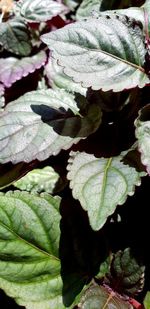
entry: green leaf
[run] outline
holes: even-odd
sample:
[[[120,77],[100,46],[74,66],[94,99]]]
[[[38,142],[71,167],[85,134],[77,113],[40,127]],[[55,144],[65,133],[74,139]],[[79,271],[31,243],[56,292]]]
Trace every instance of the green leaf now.
[[[146,297],[145,295],[144,303],[145,309],[150,309],[150,292],[147,292]]]
[[[23,20],[19,18],[14,18],[12,19],[11,19],[6,22],[1,23],[0,32],[0,45],[1,45],[7,50],[15,54],[22,56],[27,56],[30,54],[31,50],[31,44],[27,26]]]
[[[18,13],[28,21],[31,22],[44,22],[50,20],[54,17],[60,14],[68,12],[68,10],[66,6],[65,6],[60,2],[55,1],[51,0],[20,0],[20,1],[16,3],[16,7],[15,9],[17,12]]]
[[[17,81],[21,79],[29,74],[34,72],[35,70],[41,68],[39,67],[43,66],[46,61],[46,53],[43,51],[42,51],[37,54],[31,57],[25,57],[21,59],[19,59],[12,57],[8,57],[7,60],[5,58],[1,58],[0,61],[0,82],[3,83],[5,87],[11,87],[12,84]]]
[[[45,194],[40,196],[32,195],[25,192],[9,192],[5,194],[0,193],[0,279],[0,286],[9,296],[14,297],[18,304],[25,306],[27,308],[38,308],[42,309],[53,308],[63,308],[61,292],[62,290],[62,282],[60,274],[60,261],[58,257],[60,230],[59,228],[60,220],[59,208],[60,200],[57,196],[55,198]]]
[[[43,191],[47,192],[48,193],[53,193],[55,186],[59,179],[59,174],[55,172],[55,171],[52,167],[48,166],[45,167],[41,169],[35,169],[30,172],[22,178],[13,184],[13,185],[19,189],[31,192],[36,192],[40,193]]]
[[[99,286],[98,284],[94,283],[87,289],[85,293],[81,299],[79,306],[80,309],[107,309],[111,308],[116,309],[133,309],[132,305],[127,301],[122,298],[119,294],[115,294],[112,290],[108,288],[103,286]]]
[[[135,123],[136,129],[135,133],[138,140],[138,146],[139,150],[141,153],[141,160],[144,166],[145,164],[146,168],[146,169],[149,175],[150,175],[150,104],[149,104],[139,111],[139,116],[136,120]]]
[[[33,161],[35,159],[44,160],[51,155],[55,155],[59,153],[61,149],[69,149],[73,143],[77,143],[81,139],[86,137],[93,132],[99,127],[101,120],[101,111],[99,106],[95,104],[89,105],[87,104],[83,117],[79,113],[79,109],[73,96],[62,90],[55,91],[51,89],[47,90],[40,90],[27,93],[21,97],[7,105],[4,111],[0,113],[0,162],[3,163],[10,162],[17,163],[22,161],[27,162]]]
[[[133,19],[129,19],[124,16],[118,16],[113,15],[109,16],[102,16],[98,18],[90,18],[87,20],[68,25],[63,28],[47,34],[42,35],[43,42],[46,43],[53,52],[53,57],[58,60],[60,65],[64,67],[64,73],[73,78],[75,82],[80,82],[85,87],[91,87],[95,90],[101,89],[105,91],[111,90],[116,91],[133,88],[137,86],[141,88],[146,84],[149,83],[149,79],[144,70],[145,54],[146,52],[144,43],[143,30],[137,25]]]
[[[111,288],[116,289],[118,293],[128,295],[132,297],[136,295],[142,291],[144,284],[144,275],[145,267],[140,265],[132,254],[130,249],[128,248],[123,251],[118,251],[114,256],[112,260],[110,270],[105,281]]]
[[[122,161],[123,157],[121,155],[117,157],[107,158],[97,158],[93,155],[85,153],[76,152],[71,152],[68,168],[68,177],[74,198],[79,200],[82,206],[88,213],[90,224],[93,230],[99,230],[105,223],[108,217],[113,214],[117,206],[118,205],[123,205],[128,195],[133,195],[134,193],[135,185],[140,185],[141,182],[140,177],[143,173],[138,173],[135,168],[125,165]]]
[[[63,72],[63,68],[57,64],[57,61],[51,57],[50,57],[48,62],[46,66],[45,67],[45,73],[48,79],[48,81],[50,85],[53,89],[62,88],[69,92],[76,92],[81,94],[85,96],[86,94],[87,89],[82,87],[82,85],[78,83],[76,83],[69,77]]]

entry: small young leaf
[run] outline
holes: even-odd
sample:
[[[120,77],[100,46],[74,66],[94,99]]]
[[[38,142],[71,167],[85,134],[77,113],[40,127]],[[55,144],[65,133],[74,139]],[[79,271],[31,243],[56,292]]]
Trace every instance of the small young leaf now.
[[[136,129],[135,133],[138,140],[138,146],[139,150],[141,153],[141,158],[143,165],[145,165],[148,173],[150,176],[150,104],[149,104],[139,111],[139,116],[135,122]]]
[[[31,22],[44,22],[50,20],[54,17],[60,14],[68,12],[68,10],[66,6],[65,6],[60,2],[55,1],[51,0],[19,0],[21,1],[17,2],[16,7],[17,12],[28,21]]]
[[[68,76],[63,72],[63,68],[57,64],[57,61],[51,57],[50,57],[48,62],[46,66],[45,67],[45,73],[48,79],[50,85],[53,89],[62,88],[69,92],[76,92],[81,94],[85,96],[86,94],[87,89],[82,87],[82,85],[78,83],[76,83]]]
[[[144,298],[144,303],[145,309],[150,309],[150,292],[147,292],[145,299]]]
[[[117,157],[107,158],[97,158],[93,155],[85,153],[76,152],[71,152],[68,168],[68,177],[74,198],[79,200],[82,206],[88,213],[90,223],[93,230],[99,230],[105,223],[107,219],[115,210],[118,205],[123,205],[128,195],[133,195],[134,193],[135,185],[141,185],[140,176],[141,174],[137,172],[135,168],[123,164],[121,155]]]
[[[21,59],[19,59],[12,57],[8,57],[7,60],[7,62],[5,58],[1,58],[0,61],[0,82],[4,84],[5,87],[11,87],[11,85],[15,82],[19,80],[23,77],[27,76],[29,73],[33,73],[36,69],[38,69],[42,66],[43,66],[46,60],[46,53],[43,51],[42,51],[37,54],[31,57],[25,57]]]
[[[121,297],[120,295],[116,294],[110,289],[108,287],[100,286],[99,285],[95,283],[88,288],[83,296],[79,305],[78,306],[79,309],[125,309],[133,309],[132,305],[130,305],[130,303],[122,298]]]
[[[1,45],[7,50],[15,54],[22,56],[27,56],[30,54],[31,50],[31,41],[29,37],[28,30],[28,29],[25,23],[22,19],[18,18],[15,18],[11,19],[6,22],[1,23],[0,30],[0,45]]]
[[[30,92],[7,105],[4,111],[0,113],[0,162],[3,163],[10,162],[17,163],[22,161],[29,162],[37,159],[41,161],[46,159],[51,155],[56,155],[63,149],[69,149],[73,143],[77,143],[81,139],[86,137],[95,131],[99,127],[101,120],[101,111],[99,105],[94,104],[87,106],[87,110],[83,117],[79,115],[79,109],[73,95],[71,95],[62,90],[55,91],[51,89],[46,90],[42,90]]]
[[[1,219],[0,226],[0,286],[9,296],[14,297],[19,304],[26,306],[26,308],[38,308],[40,302],[41,308],[42,309],[48,308],[48,302],[49,304],[49,308],[63,308],[61,292],[62,288],[62,282],[60,274],[60,262],[58,256],[60,231],[59,226],[60,222],[59,205],[61,200],[57,197],[52,197],[46,194],[41,196],[32,195],[25,192],[9,192],[5,194],[0,193],[0,215]]]
[[[13,184],[13,185],[19,189],[31,192],[36,192],[40,193],[43,191],[47,192],[48,193],[53,193],[55,186],[59,179],[59,175],[55,172],[53,168],[49,166],[47,166],[42,169],[35,169],[30,172],[22,178]]]
[[[122,294],[126,294],[132,297],[142,291],[144,284],[144,272],[145,268],[144,267],[139,265],[139,264],[134,257],[133,257],[129,248],[128,248],[123,251],[119,251],[115,254],[111,264],[110,270],[107,276],[106,282],[111,286],[111,288],[115,289],[118,293]]]
[[[87,20],[68,25],[63,28],[47,34],[45,34],[41,37],[44,43],[46,43],[53,52],[54,58],[58,60],[60,65],[64,67],[64,72],[69,76],[73,78],[75,82],[80,82],[85,87],[91,87],[95,90],[101,89],[105,91],[111,90],[116,91],[121,91],[124,89],[129,89],[137,86],[142,87],[149,82],[149,79],[145,72],[144,67],[145,57],[146,51],[144,43],[143,31],[137,23],[133,20],[121,15],[117,18],[114,14],[110,16],[102,16],[98,18],[90,18]]]

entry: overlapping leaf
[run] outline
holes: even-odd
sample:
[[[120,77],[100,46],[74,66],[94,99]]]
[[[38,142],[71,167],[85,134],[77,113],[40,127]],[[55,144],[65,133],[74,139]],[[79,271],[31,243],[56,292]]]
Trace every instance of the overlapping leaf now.
[[[134,20],[121,16],[109,15],[111,16],[102,16],[98,18],[89,18],[88,20],[74,23],[66,26],[62,29],[43,35],[42,39],[49,47],[53,52],[54,58],[58,60],[60,65],[64,67],[64,71],[67,75],[72,77],[74,81],[82,83],[84,87],[91,87],[96,90],[101,89],[107,91],[112,89],[115,91],[121,91],[126,88],[132,88],[137,86],[142,87],[150,81],[144,70],[145,54],[146,53],[144,44],[143,31],[140,26],[136,24]]]
[[[118,251],[114,256],[111,263],[111,267],[109,272],[106,277],[110,280],[106,282],[108,284],[119,293],[128,295],[132,297],[136,295],[142,291],[144,284],[145,267],[141,265],[140,265],[132,254],[130,249],[128,248],[127,248],[123,251]]]
[[[6,22],[1,23],[0,32],[0,45],[1,45],[7,50],[15,54],[22,56],[27,56],[30,54],[31,50],[31,41],[29,35],[27,26],[23,20],[19,18],[15,18],[11,19]]]
[[[45,191],[48,193],[53,193],[55,186],[59,179],[59,174],[55,172],[55,171],[52,167],[48,166],[47,166],[42,169],[35,169],[30,172],[26,175],[16,182],[13,185],[22,190],[23,190],[31,192],[35,192],[42,193],[40,192]]]
[[[92,15],[93,14],[95,14],[100,11],[100,0],[83,0],[76,13],[76,17],[78,20],[81,19],[86,18]]]
[[[103,226],[107,219],[115,210],[118,205],[122,205],[125,201],[128,195],[133,195],[134,191],[135,185],[141,185],[140,176],[141,174],[137,172],[135,168],[125,165],[122,161],[122,156],[115,157],[109,158],[97,158],[93,155],[85,153],[76,152],[71,152],[68,168],[68,177],[74,198],[79,200],[82,206],[88,213],[89,219],[91,226],[94,230],[99,230]]]
[[[0,288],[4,289],[5,292],[12,297],[14,297],[19,304],[26,306],[26,308],[37,308],[46,309],[51,307],[56,309],[60,308],[64,308],[62,301],[61,291],[62,289],[62,282],[60,274],[60,262],[58,256],[60,231],[59,226],[60,220],[59,207],[60,199],[56,197],[55,198],[48,195],[37,196],[28,194],[27,192],[9,192],[6,194],[1,194],[0,197],[0,278]]]
[[[87,89],[82,87],[82,85],[78,83],[76,83],[68,76],[63,72],[63,68],[57,64],[57,61],[51,57],[50,57],[48,62],[46,66],[45,67],[45,73],[48,79],[50,86],[55,89],[58,88],[62,88],[70,92],[76,92],[81,94],[84,95],[86,94]]]
[[[15,181],[21,177],[26,173],[32,169],[30,165],[28,164],[27,166],[25,163],[21,163],[14,165],[13,165],[9,163],[8,164],[0,165],[0,190],[2,190],[4,188],[9,186]]]
[[[147,293],[144,300],[144,305],[145,309],[150,309],[150,292],[147,292]]]
[[[5,58],[1,58],[0,61],[0,81],[5,87],[9,87],[15,82],[26,76],[30,73],[34,72],[37,68],[38,69],[45,64],[46,58],[46,53],[43,51],[42,51],[37,54],[31,57],[25,57],[21,59],[19,59],[12,57],[8,57],[7,60],[7,62]]]
[[[139,150],[141,153],[141,158],[142,162],[146,167],[148,173],[150,176],[150,104],[147,105],[147,106],[140,110],[139,115],[139,116],[135,122],[136,130],[136,136],[138,140],[138,144]]]
[[[0,110],[4,105],[5,101],[4,96],[4,88],[3,84],[0,83]]]
[[[34,91],[26,94],[15,101],[8,104],[5,109],[0,115],[0,162],[5,163],[11,161],[17,163],[22,161],[29,162],[35,159],[44,160],[51,155],[55,155],[59,153],[61,149],[67,149],[71,147],[73,143],[77,143],[82,138],[84,138],[93,132],[99,127],[101,120],[101,111],[99,106],[95,104],[89,105],[86,112],[84,110],[84,116],[79,116],[79,110],[73,96],[62,90],[55,91],[50,89],[48,90]]]
[[[28,21],[31,22],[42,22],[47,21],[60,14],[68,11],[67,7],[66,7],[60,2],[55,1],[51,0],[20,0],[16,5],[16,9],[18,13]]]
[[[95,283],[96,284],[91,285],[86,291],[84,296],[82,298],[78,308],[81,309],[87,309],[91,308],[98,309],[107,309],[111,308],[116,309],[133,309],[132,305],[127,301],[123,300],[124,299],[120,296],[116,294],[110,289],[103,286],[99,286],[99,285]]]

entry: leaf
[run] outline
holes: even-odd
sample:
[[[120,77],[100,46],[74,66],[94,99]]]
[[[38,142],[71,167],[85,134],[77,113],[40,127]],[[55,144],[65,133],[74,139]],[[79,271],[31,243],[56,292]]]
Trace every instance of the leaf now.
[[[92,133],[99,127],[101,120],[101,111],[99,106],[95,104],[87,106],[87,111],[84,111],[84,116],[80,116],[78,107],[72,95],[60,90],[55,91],[51,89],[46,90],[42,90],[30,92],[7,105],[4,111],[0,115],[0,162],[3,163],[10,162],[17,163],[22,161],[27,162],[33,161],[35,159],[44,160],[51,155],[55,155],[59,153],[61,149],[67,149],[71,147],[73,143],[77,143],[80,139],[85,137]]]
[[[4,88],[3,84],[0,83],[0,111],[2,107],[4,107],[5,102],[4,95]]]
[[[44,191],[48,193],[53,193],[55,186],[59,179],[59,174],[55,172],[55,171],[52,167],[48,166],[45,167],[41,169],[35,169],[31,171],[26,175],[16,182],[15,181],[14,186],[21,190],[25,190],[25,191],[41,193],[43,191]]]
[[[150,309],[150,292],[147,292],[146,297],[145,295],[144,303],[145,309]]]
[[[17,81],[21,79],[29,74],[34,72],[35,70],[41,68],[39,67],[43,66],[46,60],[46,53],[43,51],[42,51],[37,54],[31,57],[25,57],[21,59],[19,59],[12,57],[8,57],[7,60],[7,62],[5,58],[1,58],[0,61],[0,82],[4,84],[6,88],[7,87],[11,87],[12,84]]]
[[[82,85],[78,83],[76,83],[69,77],[63,72],[63,68],[57,64],[57,61],[51,57],[50,57],[48,62],[46,66],[45,67],[45,73],[48,79],[48,81],[50,85],[53,89],[62,88],[69,92],[76,92],[81,94],[85,96],[86,94],[87,89],[82,87]]]
[[[136,137],[138,140],[138,148],[141,153],[141,160],[144,166],[145,164],[146,168],[146,169],[149,175],[150,175],[150,104],[149,104],[139,111],[139,116],[136,120],[135,123],[136,129],[135,131]]]
[[[107,309],[111,308],[116,309],[133,309],[133,308],[129,303],[128,301],[123,299],[124,298],[119,295],[114,293],[115,292],[107,287],[101,286],[95,283],[89,287],[86,291],[82,298],[78,308],[81,309]]]
[[[70,10],[74,11],[78,5],[83,1],[81,0],[64,0],[63,2]]]
[[[137,86],[141,88],[149,82],[149,79],[144,70],[145,54],[146,53],[143,38],[143,30],[137,25],[133,19],[129,19],[124,16],[118,16],[118,19],[115,15],[96,18],[90,18],[87,20],[68,25],[63,28],[47,34],[45,34],[41,37],[44,43],[46,43],[53,52],[53,57],[58,60],[60,65],[64,67],[65,74],[72,77],[75,82],[80,82],[85,87],[90,87],[94,90],[102,89],[104,91],[112,90],[115,91],[121,91],[124,89],[129,89]]]
[[[40,195],[42,196],[31,195],[26,192],[9,192],[5,194],[0,194],[0,251],[0,286],[9,296],[14,297],[18,304],[23,305],[27,308],[36,308],[47,309],[49,303],[49,308],[63,308],[61,292],[62,288],[62,282],[60,274],[60,261],[58,257],[60,232],[59,228],[60,220],[59,208],[60,200],[58,197],[52,197],[49,195]]]
[[[108,158],[97,158],[93,155],[85,153],[76,152],[72,152],[69,159],[68,172],[68,180],[70,180],[70,186],[74,198],[79,200],[82,206],[88,213],[90,224],[93,230],[99,230],[105,223],[108,217],[113,214],[117,206],[124,204],[128,195],[132,196],[134,193],[135,185],[141,185],[140,177],[142,174],[137,172],[135,168],[123,164],[122,159],[122,155],[116,157]]]
[[[95,13],[100,11],[101,1],[99,0],[83,0],[81,4],[77,10],[76,15],[77,20],[81,19],[86,18],[92,15],[92,13],[95,14]]]
[[[140,265],[132,254],[130,249],[128,248],[127,248],[123,251],[118,251],[114,256],[112,260],[110,270],[108,274],[107,275],[107,279],[105,279],[105,282],[119,293],[128,295],[132,297],[136,295],[142,291],[144,284],[145,267]]]
[[[16,9],[18,13],[28,21],[31,22],[44,22],[50,20],[54,17],[58,15],[63,13],[67,13],[68,11],[67,7],[65,6],[60,2],[55,1],[51,0],[20,0],[16,5]]]
[[[22,56],[28,56],[31,52],[31,44],[27,26],[23,20],[19,18],[15,18],[11,19],[6,22],[1,23],[0,32],[0,45],[1,45],[7,50],[15,54]]]
[[[16,165],[9,164],[1,165],[0,166],[0,190],[1,190],[6,187],[11,185],[11,184],[22,176],[30,170],[31,170],[32,166],[28,165],[30,164],[26,165],[25,163],[20,163]]]

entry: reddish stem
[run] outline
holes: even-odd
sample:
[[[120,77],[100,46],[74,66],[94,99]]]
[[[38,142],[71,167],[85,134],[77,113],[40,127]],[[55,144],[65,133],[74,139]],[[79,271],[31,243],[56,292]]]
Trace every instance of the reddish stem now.
[[[142,306],[139,302],[132,298],[130,298],[129,303],[136,309],[144,309],[143,304]]]

